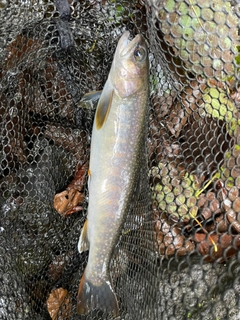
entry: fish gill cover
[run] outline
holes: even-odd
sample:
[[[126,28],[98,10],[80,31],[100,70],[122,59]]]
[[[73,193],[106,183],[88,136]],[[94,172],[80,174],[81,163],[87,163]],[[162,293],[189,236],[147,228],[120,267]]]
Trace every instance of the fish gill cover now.
[[[239,66],[240,62],[239,25],[240,12],[238,1],[214,0],[148,0],[142,1],[88,0],[0,0],[0,130],[1,135],[0,194],[0,319],[9,320],[112,319],[113,315],[96,306],[83,315],[77,314],[77,301],[78,287],[88,260],[88,251],[79,253],[77,247],[82,228],[86,219],[89,198],[87,181],[93,120],[100,93],[107,79],[119,37],[128,30],[132,39],[139,33],[146,39],[149,51],[149,93],[146,144],[140,156],[148,160],[141,165],[133,196],[109,263],[110,281],[119,306],[119,320],[160,320],[171,319],[236,320],[240,318],[240,280],[239,276],[240,258],[240,171]],[[95,90],[95,95],[85,95]],[[103,249],[98,256],[105,254]]]

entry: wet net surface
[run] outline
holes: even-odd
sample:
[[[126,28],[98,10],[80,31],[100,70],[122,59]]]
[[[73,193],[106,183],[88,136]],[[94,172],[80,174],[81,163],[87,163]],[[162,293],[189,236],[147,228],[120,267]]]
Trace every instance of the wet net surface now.
[[[239,297],[240,291],[239,267],[240,227],[240,140],[239,103],[239,7],[237,3],[222,0],[148,1],[144,2],[132,1],[12,1],[0,1],[0,117],[1,121],[0,210],[0,319],[111,319],[111,315],[95,310],[87,316],[76,314],[76,300],[79,283],[87,262],[87,252],[79,254],[77,250],[78,239],[87,214],[88,191],[86,173],[88,165],[92,126],[97,101],[81,101],[83,95],[93,90],[101,90],[106,80],[119,37],[125,30],[129,30],[132,37],[139,33],[143,34],[149,45],[150,75],[149,119],[147,140],[148,169],[142,167],[142,182],[133,203],[133,208],[120,232],[120,239],[110,263],[111,278],[120,306],[120,319],[205,319],[240,319]]]

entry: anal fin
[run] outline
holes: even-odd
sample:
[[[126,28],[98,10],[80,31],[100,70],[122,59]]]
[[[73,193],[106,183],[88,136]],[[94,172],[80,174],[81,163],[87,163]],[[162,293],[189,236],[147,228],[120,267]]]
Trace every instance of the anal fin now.
[[[86,220],[83,227],[81,231],[81,233],[78,244],[78,249],[79,253],[81,253],[85,251],[89,250],[89,243],[88,236],[87,232],[88,220]]]

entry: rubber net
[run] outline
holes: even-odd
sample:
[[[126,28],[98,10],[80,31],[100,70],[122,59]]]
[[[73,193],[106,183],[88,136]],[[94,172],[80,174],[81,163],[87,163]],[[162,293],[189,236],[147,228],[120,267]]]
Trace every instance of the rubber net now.
[[[239,21],[240,9],[237,1],[213,0],[149,0],[143,1],[85,0],[0,0],[0,156],[1,160],[0,171],[0,319],[13,320],[44,319],[112,319],[111,315],[96,309],[87,315],[77,315],[76,308],[78,286],[87,262],[88,252],[78,254],[77,245],[82,226],[86,218],[88,201],[87,173],[93,119],[98,99],[86,102],[81,98],[90,91],[102,89],[107,77],[118,40],[125,30],[129,30],[132,37],[140,32],[145,37],[149,48],[150,70],[149,80],[150,86],[148,133],[146,137],[148,168],[142,168],[142,179],[130,213],[127,217],[110,263],[112,285],[119,303],[121,320],[189,319],[200,320],[240,319],[240,280],[239,276],[240,220],[240,168],[239,71],[240,66]]]

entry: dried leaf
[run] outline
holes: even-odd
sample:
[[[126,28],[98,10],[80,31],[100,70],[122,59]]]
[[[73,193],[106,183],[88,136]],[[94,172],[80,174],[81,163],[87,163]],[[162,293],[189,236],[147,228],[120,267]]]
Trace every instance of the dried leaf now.
[[[57,319],[57,315],[60,308],[63,303],[66,296],[68,292],[66,289],[61,288],[57,288],[51,292],[47,300],[47,308],[52,320],[53,320]]]
[[[60,214],[64,216],[66,216],[78,211],[82,209],[81,205],[84,199],[84,195],[82,192],[83,187],[85,183],[85,181],[87,170],[87,165],[86,163],[82,165],[80,169],[76,171],[74,178],[68,186],[65,191],[62,192],[55,195],[54,200],[54,207],[58,212]]]

